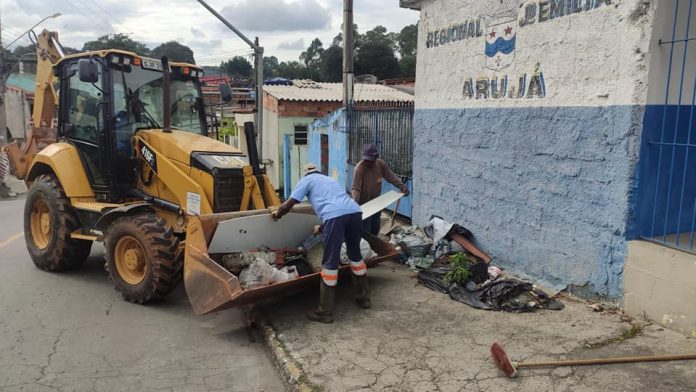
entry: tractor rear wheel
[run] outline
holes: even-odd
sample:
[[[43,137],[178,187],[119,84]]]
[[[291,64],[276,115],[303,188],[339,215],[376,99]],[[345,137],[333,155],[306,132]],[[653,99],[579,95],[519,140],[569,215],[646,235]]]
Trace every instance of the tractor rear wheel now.
[[[107,266],[111,278],[117,290],[121,292],[126,300],[137,303],[144,303],[163,298],[175,288],[181,277],[183,264],[178,251],[179,240],[173,233],[172,229],[165,225],[165,221],[159,218],[154,214],[148,213],[121,217],[109,226],[105,238]]]
[[[72,207],[58,180],[52,175],[40,175],[34,181],[29,189],[25,204],[24,215],[24,233],[28,251],[33,261],[37,267],[43,270],[52,272],[71,269],[79,267],[89,255],[92,243],[91,241],[71,239],[71,233],[81,227],[76,212]]]

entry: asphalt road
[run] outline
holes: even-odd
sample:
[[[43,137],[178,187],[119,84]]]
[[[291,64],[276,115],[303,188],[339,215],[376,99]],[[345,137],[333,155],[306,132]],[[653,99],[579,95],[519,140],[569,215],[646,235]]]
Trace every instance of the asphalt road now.
[[[0,391],[284,391],[282,383],[266,354],[261,339],[251,342],[239,311],[231,310],[208,316],[195,316],[190,308],[183,287],[179,287],[165,302],[148,306],[131,304],[122,300],[120,294],[115,291],[104,270],[103,248],[99,245],[93,246],[92,254],[83,269],[66,273],[48,273],[35,268],[26,251],[22,229],[23,200],[0,201]]]

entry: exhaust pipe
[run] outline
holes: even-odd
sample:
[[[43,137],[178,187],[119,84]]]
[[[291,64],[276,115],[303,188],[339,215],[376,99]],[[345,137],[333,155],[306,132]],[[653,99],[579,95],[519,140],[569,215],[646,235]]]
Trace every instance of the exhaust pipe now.
[[[258,152],[255,133],[254,124],[253,122],[244,122],[244,132],[247,144],[249,161],[255,176],[258,176],[262,174]]]

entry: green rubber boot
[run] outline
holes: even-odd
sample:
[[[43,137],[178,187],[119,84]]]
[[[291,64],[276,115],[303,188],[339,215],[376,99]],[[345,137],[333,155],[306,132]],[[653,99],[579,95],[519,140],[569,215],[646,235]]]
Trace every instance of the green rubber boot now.
[[[352,282],[354,287],[355,293],[355,298],[356,302],[361,308],[365,309],[369,309],[371,306],[370,297],[370,293],[367,275],[357,276],[352,273]]]
[[[313,321],[328,324],[333,322],[333,312],[335,300],[335,293],[336,287],[327,286],[322,280],[320,284],[320,293],[319,306],[314,310],[307,314],[307,318]]]

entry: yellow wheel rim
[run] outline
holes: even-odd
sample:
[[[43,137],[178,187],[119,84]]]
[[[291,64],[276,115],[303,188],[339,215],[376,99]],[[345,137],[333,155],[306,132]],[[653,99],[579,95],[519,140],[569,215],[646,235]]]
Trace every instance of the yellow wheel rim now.
[[[50,211],[47,204],[44,200],[37,200],[32,207],[30,220],[31,232],[33,240],[37,248],[42,250],[48,247],[51,237],[51,220]]]
[[[132,285],[136,285],[143,281],[145,277],[147,268],[147,262],[144,250],[138,241],[133,236],[124,236],[117,241],[114,252],[114,257],[117,270],[121,278],[127,283]]]

